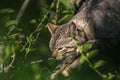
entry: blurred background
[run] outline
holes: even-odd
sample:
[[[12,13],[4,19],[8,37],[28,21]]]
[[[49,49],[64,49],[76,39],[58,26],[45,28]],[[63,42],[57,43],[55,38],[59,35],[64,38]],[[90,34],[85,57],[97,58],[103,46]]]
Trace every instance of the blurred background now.
[[[46,25],[50,22],[59,25],[63,24],[67,22],[73,17],[75,9],[75,7],[70,4],[68,0],[0,0],[0,80],[50,80],[50,76],[59,62],[56,62],[58,61],[52,59],[51,53],[52,53],[49,48],[50,33],[48,30]],[[70,76],[66,77],[62,76],[64,75],[60,75],[54,80],[102,80],[102,78],[92,69],[86,63],[82,65],[80,69],[75,69],[70,71]],[[111,73],[107,74],[112,77],[116,76],[111,72]],[[102,71],[106,72],[107,70],[103,68]],[[116,72],[117,74],[118,76],[118,72]],[[112,80],[112,78],[109,79]]]

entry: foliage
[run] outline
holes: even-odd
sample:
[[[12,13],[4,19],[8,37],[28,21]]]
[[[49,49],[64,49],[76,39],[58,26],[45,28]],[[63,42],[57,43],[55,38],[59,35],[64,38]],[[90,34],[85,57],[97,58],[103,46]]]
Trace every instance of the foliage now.
[[[82,45],[77,45],[79,51],[81,55],[80,62],[80,64],[84,64],[86,61],[88,63],[89,67],[93,69],[102,79],[103,80],[116,80],[120,79],[119,77],[120,77],[119,75],[118,77],[119,73],[115,74],[111,73],[113,72],[109,72],[105,74],[104,75],[101,71],[100,73],[99,67],[100,69],[105,63],[105,61],[101,59],[99,60],[95,60],[97,61],[92,62],[90,59],[98,55],[95,54],[98,54],[98,50],[97,49],[93,50],[92,47],[92,43],[86,43]],[[83,52],[87,50],[87,53]],[[89,51],[90,50],[92,51]]]
[[[67,22],[73,17],[74,13],[74,7],[67,1],[69,0],[30,0],[30,2],[26,9],[24,13],[18,21],[17,17],[18,15],[23,3],[24,3],[23,0],[11,1],[13,0],[4,0],[0,1],[0,80],[49,80],[49,77],[55,66],[58,63],[53,59],[51,57],[51,53],[48,45],[50,37],[50,34],[46,26],[48,22],[51,22],[55,24],[62,24]],[[94,58],[99,55],[97,50],[89,50],[93,47],[90,43],[84,45],[78,46],[80,52],[82,56],[81,55],[80,63],[84,66],[85,62],[89,63],[87,64],[92,68],[90,68],[85,65],[87,67],[80,71],[76,70],[72,71],[71,75],[73,75],[66,78],[64,76],[60,75],[56,80],[81,80],[79,79],[86,80],[101,80],[101,77],[98,76],[97,73],[99,74],[98,69],[104,66],[104,60],[100,58],[96,61],[94,61]],[[109,80],[115,80],[120,79],[119,72],[115,72],[111,71],[106,73],[101,73],[103,78],[107,78]],[[88,53],[83,53],[86,52]]]

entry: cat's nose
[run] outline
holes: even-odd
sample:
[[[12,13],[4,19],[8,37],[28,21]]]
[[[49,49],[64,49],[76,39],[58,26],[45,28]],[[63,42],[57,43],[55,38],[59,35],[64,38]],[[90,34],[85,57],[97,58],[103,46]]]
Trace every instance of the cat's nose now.
[[[51,56],[55,59],[56,59],[56,56]]]
[[[52,56],[55,60],[57,56],[57,51],[55,49],[52,54]]]

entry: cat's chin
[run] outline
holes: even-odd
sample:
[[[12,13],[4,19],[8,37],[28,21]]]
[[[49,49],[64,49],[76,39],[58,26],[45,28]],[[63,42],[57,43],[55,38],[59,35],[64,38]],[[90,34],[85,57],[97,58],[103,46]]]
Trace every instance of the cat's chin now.
[[[65,77],[69,76],[69,74],[70,70],[80,66],[79,62],[80,56],[80,54],[75,51],[73,51],[69,53],[71,55],[67,55],[67,56],[63,58],[62,56],[61,59],[60,59],[60,56],[58,56],[59,58],[58,60],[61,60],[62,58],[62,62],[59,64],[51,75],[51,79],[53,79],[59,75],[61,72]],[[57,57],[55,58],[57,59]],[[73,54],[73,52],[74,52],[74,53]]]
[[[62,73],[65,77],[69,76],[69,74],[70,70],[75,68],[79,68],[80,64],[79,61],[79,57],[75,59],[70,65],[66,66],[66,67],[62,72]]]
[[[53,70],[55,71],[51,74],[50,78],[52,79],[55,79],[61,72],[63,76],[64,75],[66,77],[68,77],[71,69],[78,68],[79,68],[80,64],[79,63],[79,58],[81,57],[77,57],[73,62],[70,62],[72,63],[68,65],[63,62],[64,63],[59,64],[56,68],[56,70]]]
[[[55,59],[59,61],[63,61],[64,60],[64,56],[58,55],[57,55]]]

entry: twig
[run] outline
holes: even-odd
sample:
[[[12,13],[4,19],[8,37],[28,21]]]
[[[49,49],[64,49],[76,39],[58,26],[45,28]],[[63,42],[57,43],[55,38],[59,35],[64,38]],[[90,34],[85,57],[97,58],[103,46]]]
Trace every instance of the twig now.
[[[4,69],[5,73],[6,72],[12,67],[13,67],[13,65],[15,58],[15,53],[13,53],[12,57],[11,55],[12,59],[9,65],[5,68]]]
[[[31,64],[43,62],[45,60],[40,59],[42,60],[32,61]],[[48,58],[46,61],[54,60],[54,58]]]
[[[86,57],[82,50],[80,50],[78,45],[76,43],[78,50],[79,48],[80,53],[84,58],[89,65],[89,67],[93,69],[102,79],[103,77],[103,80],[105,80],[105,79],[101,72],[97,69],[92,66],[93,65],[91,61]]]
[[[37,33],[36,37],[36,41],[37,40],[40,34],[41,27],[40,29],[40,27],[45,20],[50,11],[53,6],[53,4],[54,4],[56,0],[54,0],[51,4],[49,9],[43,17],[41,21],[38,25],[37,28],[29,35],[33,35],[32,36],[36,33]],[[27,41],[20,51],[21,53],[29,43]]]
[[[59,7],[60,0],[57,0],[56,9],[56,15],[55,17],[56,21],[56,25],[58,21],[58,17]]]
[[[31,0],[25,0],[23,3],[23,4],[20,9],[17,15],[15,20],[19,23],[19,22],[25,11],[30,1]],[[17,25],[12,25],[10,28],[9,32],[6,34],[9,36],[11,32],[15,29]]]
[[[66,15],[62,17],[58,22],[59,23],[66,19],[69,15]]]
[[[38,25],[34,32],[38,32],[41,28],[40,27],[45,20],[50,11],[53,6],[53,4],[54,4],[56,0],[55,0],[51,3],[50,7],[46,13],[41,21]]]
[[[25,10],[27,7],[30,1],[31,0],[25,0],[18,14],[16,18],[17,21],[19,22],[25,11]]]

